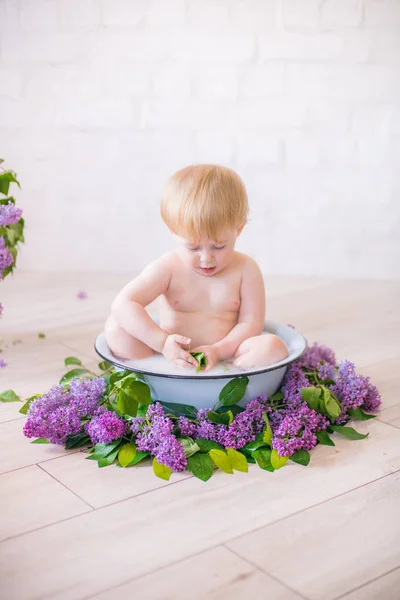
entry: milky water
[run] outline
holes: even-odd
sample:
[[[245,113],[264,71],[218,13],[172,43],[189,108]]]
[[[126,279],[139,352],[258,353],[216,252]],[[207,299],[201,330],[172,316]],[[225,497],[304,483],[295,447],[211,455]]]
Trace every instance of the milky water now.
[[[130,370],[139,371],[163,375],[190,377],[196,377],[225,376],[232,377],[238,375],[248,374],[260,372],[260,366],[254,369],[244,370],[232,364],[231,359],[219,362],[211,371],[206,372],[203,370],[196,372],[195,368],[188,369],[177,367],[166,360],[164,356],[158,354],[145,359],[135,360],[128,360],[116,357],[111,352],[106,342],[104,333],[96,339],[96,348],[100,355],[111,362]],[[289,356],[285,360],[265,368],[265,370],[271,370],[279,366],[283,366],[295,360],[305,348],[305,341],[303,337],[294,330],[286,326],[266,322],[266,327],[264,333],[274,333],[280,336],[287,344],[289,351]]]

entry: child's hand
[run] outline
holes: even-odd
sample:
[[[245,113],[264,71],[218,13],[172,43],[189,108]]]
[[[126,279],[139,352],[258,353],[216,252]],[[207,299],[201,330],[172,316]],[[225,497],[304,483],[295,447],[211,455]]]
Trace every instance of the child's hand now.
[[[216,364],[219,360],[219,354],[217,349],[212,345],[204,345],[193,349],[192,352],[202,352],[205,354],[207,361],[207,366],[201,371],[210,371]]]
[[[168,361],[177,366],[185,368],[195,368],[198,364],[195,358],[191,356],[189,352],[182,347],[182,345],[188,345],[191,343],[191,339],[177,334],[172,334],[167,337],[162,352]]]

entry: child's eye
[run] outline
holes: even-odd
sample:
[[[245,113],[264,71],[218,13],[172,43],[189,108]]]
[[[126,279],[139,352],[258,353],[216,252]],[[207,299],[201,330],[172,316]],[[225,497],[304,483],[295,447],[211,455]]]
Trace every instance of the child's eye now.
[[[194,251],[200,250],[199,249],[199,247],[192,247],[194,248],[190,247],[187,247],[188,250],[193,252]]]
[[[217,247],[219,246],[214,246],[214,249],[217,250],[221,250],[225,248],[225,246],[221,246]]]

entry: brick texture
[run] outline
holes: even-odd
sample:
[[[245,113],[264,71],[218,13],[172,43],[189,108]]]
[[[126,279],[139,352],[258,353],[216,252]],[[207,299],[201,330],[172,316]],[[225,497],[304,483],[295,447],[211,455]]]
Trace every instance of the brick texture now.
[[[26,216],[26,241],[18,264],[25,269],[118,269],[134,273],[173,244],[159,219],[158,206],[165,179],[175,170],[189,163],[212,162],[234,167],[247,183],[252,217],[239,240],[238,249],[255,256],[265,273],[391,278],[400,278],[400,0],[0,0],[0,156],[18,173],[23,189],[16,194]]]

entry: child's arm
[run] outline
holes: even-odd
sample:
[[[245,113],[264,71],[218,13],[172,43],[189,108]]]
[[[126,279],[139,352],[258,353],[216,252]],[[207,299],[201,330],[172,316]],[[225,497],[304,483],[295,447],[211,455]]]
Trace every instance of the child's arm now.
[[[170,257],[166,255],[148,265],[139,276],[134,279],[123,288],[116,297],[112,304],[111,311],[118,324],[131,335],[146,344],[157,352],[162,352],[169,333],[161,329],[148,314],[144,308],[168,290],[171,277]]]
[[[257,264],[254,260],[249,258],[244,267],[240,292],[241,296],[241,302],[237,325],[231,330],[227,336],[212,346],[217,349],[220,360],[234,356],[238,348],[243,341],[253,336],[260,335],[263,329],[265,316],[265,293],[263,276]]]

